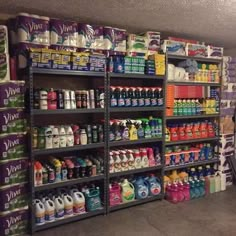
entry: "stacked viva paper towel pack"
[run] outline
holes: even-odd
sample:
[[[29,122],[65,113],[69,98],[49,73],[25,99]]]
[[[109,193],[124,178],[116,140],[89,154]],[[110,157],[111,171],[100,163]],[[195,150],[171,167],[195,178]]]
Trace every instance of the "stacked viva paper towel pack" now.
[[[2,82],[6,82],[10,80],[10,73],[9,62],[8,45],[8,34],[7,27],[2,25],[0,25],[0,83]]]

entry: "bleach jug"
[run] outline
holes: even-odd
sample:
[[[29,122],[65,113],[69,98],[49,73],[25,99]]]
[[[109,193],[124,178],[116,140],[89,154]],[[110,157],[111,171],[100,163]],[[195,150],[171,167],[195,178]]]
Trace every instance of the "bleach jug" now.
[[[100,192],[98,187],[96,188],[86,189],[85,194],[86,201],[86,205],[87,211],[94,211],[102,208],[100,196]]]
[[[155,196],[160,194],[161,192],[161,187],[160,180],[156,178],[154,174],[151,174],[151,175],[147,180],[148,185],[149,189],[149,195],[151,196]]]
[[[34,200],[35,212],[35,222],[37,225],[41,225],[45,223],[45,209],[44,204],[40,201],[42,200],[36,199]]]
[[[221,172],[220,171],[221,181],[221,191],[225,191],[226,189],[226,174]]]
[[[55,214],[56,218],[64,218],[64,214],[65,214],[64,208],[65,208],[63,199],[59,196],[55,196],[54,198],[55,210]]]
[[[73,210],[75,214],[82,214],[86,212],[85,207],[85,198],[83,193],[78,191],[78,189],[74,188],[72,189],[71,189],[70,193],[73,199]]]
[[[110,200],[110,206],[113,206],[118,205],[122,202],[121,195],[121,188],[119,184],[117,183],[112,183],[114,184],[110,184],[109,188]]]
[[[65,216],[69,216],[73,215],[73,201],[72,197],[68,194],[67,193],[63,193],[62,196],[62,198],[64,202],[65,212]]]
[[[133,181],[133,182],[135,189],[135,193],[136,199],[144,199],[148,197],[149,193],[149,189],[148,186],[149,188],[147,181],[145,181],[142,177],[138,177],[138,178]]]
[[[49,198],[47,197],[45,198],[43,204],[44,202],[45,212],[45,220],[48,221],[54,221],[55,219],[55,206],[54,202]]]
[[[215,192],[217,192],[221,191],[221,179],[220,172],[217,171],[215,174]]]
[[[122,191],[121,192],[122,198],[122,202],[125,202],[123,203],[133,201],[135,197],[134,188],[133,184],[131,183],[126,179],[125,178],[121,184],[120,183]]]

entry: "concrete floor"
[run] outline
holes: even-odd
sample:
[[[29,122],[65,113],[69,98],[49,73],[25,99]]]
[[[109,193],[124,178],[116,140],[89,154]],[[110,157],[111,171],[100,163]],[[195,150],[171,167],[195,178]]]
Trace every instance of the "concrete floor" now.
[[[165,201],[158,201],[114,212],[107,216],[99,216],[79,222],[72,223],[48,230],[36,233],[35,236],[200,236],[236,236],[236,187],[230,187],[227,191],[213,194],[207,197],[200,199],[182,203],[175,205],[169,203]]]

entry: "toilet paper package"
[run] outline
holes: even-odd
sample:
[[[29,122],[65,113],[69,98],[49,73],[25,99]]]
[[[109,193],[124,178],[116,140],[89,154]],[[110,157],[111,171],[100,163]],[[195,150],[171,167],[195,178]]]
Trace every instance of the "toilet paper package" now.
[[[166,78],[170,81],[176,80],[175,79],[175,66],[172,64],[168,64],[168,78]]]
[[[186,44],[187,43],[178,41],[170,40],[164,40],[161,45],[161,48],[165,54],[166,53],[176,55],[186,55],[185,48]]]
[[[12,82],[0,84],[0,108],[10,107],[14,108],[19,107],[17,108],[24,107],[24,94],[25,92],[24,81],[15,81],[13,82]]]
[[[49,19],[50,18],[41,16],[26,14],[28,13],[20,13],[17,17],[16,21],[17,35],[17,42],[30,43],[35,44],[48,45],[50,44],[49,31]]]
[[[0,188],[0,200],[1,204],[0,207],[0,211],[10,211],[25,207],[27,206],[28,202],[27,190],[27,185],[25,184],[21,184],[17,185],[13,185],[8,187],[2,188]]]
[[[27,159],[20,159],[18,160],[10,160],[0,161],[0,174],[1,172],[0,179],[0,186],[6,186],[14,184],[24,183],[24,182],[28,181],[28,177],[29,163]]]
[[[28,228],[29,214],[28,210],[24,209],[26,210],[21,210],[12,212],[8,212],[7,214],[0,215],[0,226],[1,224],[0,230],[0,234],[1,236],[20,235],[25,235],[26,232],[27,234]]]
[[[9,53],[8,46],[8,31],[6,26],[2,25],[0,25],[0,53],[3,54],[1,53],[7,54]]]
[[[68,21],[57,19],[50,19],[50,34],[51,44],[54,45],[59,45],[73,47],[77,47],[78,45],[78,26],[76,22],[72,21]]]
[[[26,136],[23,134],[8,134],[10,135],[0,136],[0,161],[3,160],[12,159],[21,158],[25,155],[26,149]]]
[[[208,45],[207,48],[208,57],[211,58],[215,58],[219,59],[217,58],[221,59],[223,56],[223,48],[221,47],[217,47]]]
[[[86,24],[79,23],[78,26],[78,47],[81,48],[86,48],[98,50],[103,50],[104,48],[103,32],[103,28],[102,26]]]
[[[26,128],[26,121],[25,112],[22,110],[24,109],[1,109],[0,112],[0,134],[13,133],[21,132],[25,132]]]
[[[3,82],[11,81],[10,80],[10,70],[9,59],[9,55],[4,53],[0,54],[0,83]]]

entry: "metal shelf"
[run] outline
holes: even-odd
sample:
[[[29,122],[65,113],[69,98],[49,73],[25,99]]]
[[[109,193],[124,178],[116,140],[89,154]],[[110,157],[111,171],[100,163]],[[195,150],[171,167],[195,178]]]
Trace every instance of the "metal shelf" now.
[[[164,140],[161,138],[147,138],[145,139],[133,140],[117,141],[110,142],[109,145],[110,147],[123,146],[137,144],[151,143],[154,142],[161,142]]]
[[[132,112],[147,111],[164,111],[164,108],[162,107],[112,107],[111,109],[110,107],[110,112]]]
[[[210,164],[219,162],[219,159],[214,158],[214,159],[209,160],[199,161],[191,163],[183,164],[184,165],[171,166],[167,166],[163,169],[166,171],[169,171],[174,170],[186,168],[196,166]]]
[[[219,118],[220,116],[219,112],[218,114],[211,114],[197,115],[193,115],[177,116],[166,116],[166,120],[175,120],[190,119],[205,118]]]
[[[190,143],[206,142],[211,141],[215,141],[219,140],[219,137],[215,137],[213,138],[206,138],[192,139],[188,140],[174,141],[166,141],[166,146],[171,145],[178,145]]]
[[[43,74],[60,75],[68,75],[77,76],[94,77],[105,77],[105,72],[101,72],[85,71],[80,71],[68,70],[52,69],[36,68],[32,68],[32,73],[35,74]]]
[[[201,57],[185,56],[177,55],[173,55],[169,54],[167,55],[168,59],[183,60],[190,59],[195,60],[199,62],[203,62],[216,63],[221,63],[222,61],[222,59],[209,58]]]
[[[158,166],[149,167],[136,169],[132,170],[125,171],[112,173],[109,174],[110,178],[115,177],[123,176],[126,175],[130,175],[138,173],[142,173],[145,172],[158,170],[163,168],[163,166],[162,165],[158,165]]]
[[[185,86],[210,86],[219,87],[222,85],[219,83],[212,83],[204,82],[206,83],[202,82],[194,82],[188,81],[190,82],[180,81],[167,81],[167,84],[177,85],[182,86],[180,85]]]
[[[165,79],[165,75],[149,75],[143,74],[127,73],[108,73],[108,75],[112,78],[129,78],[133,79],[131,78],[138,79],[150,79],[159,80],[163,80]]]
[[[68,114],[81,114],[98,113],[103,113],[106,111],[102,108],[96,108],[94,109],[64,109],[48,110],[33,109],[31,113],[33,115],[51,115]]]
[[[70,217],[68,217],[61,219],[56,220],[52,222],[49,222],[42,225],[35,225],[34,232],[39,231],[51,228],[57,226],[72,222],[82,220],[91,217],[103,214],[105,214],[105,210],[103,209],[99,210],[98,210],[82,214],[78,215],[74,215]]]
[[[135,200],[127,203],[122,203],[118,205],[110,207],[109,206],[109,210],[110,212],[126,208],[134,206],[141,204],[147,203],[152,201],[159,200],[163,199],[163,195],[161,193],[160,195],[146,198],[146,199],[139,200]]]
[[[104,175],[102,174],[100,175],[94,176],[81,178],[75,179],[71,179],[66,181],[62,181],[53,183],[44,184],[39,186],[35,186],[35,192],[37,192],[45,190],[53,189],[61,187],[69,186],[70,185],[74,185],[82,183],[92,182],[93,181],[102,180],[104,179]]]
[[[104,143],[92,143],[94,144],[80,145],[76,145],[71,147],[48,149],[36,149],[32,151],[32,154],[36,156],[37,155],[46,155],[59,153],[70,152],[82,150],[93,149],[100,148],[104,147]]]

